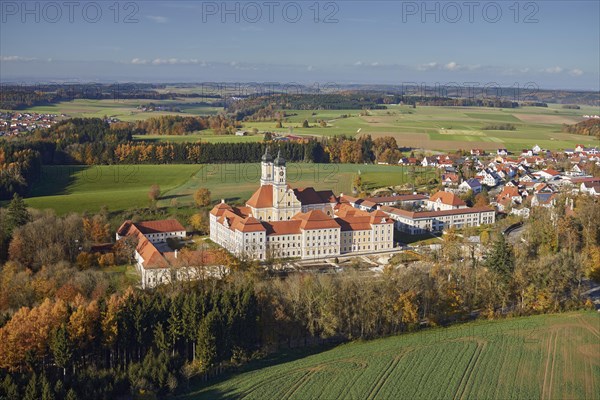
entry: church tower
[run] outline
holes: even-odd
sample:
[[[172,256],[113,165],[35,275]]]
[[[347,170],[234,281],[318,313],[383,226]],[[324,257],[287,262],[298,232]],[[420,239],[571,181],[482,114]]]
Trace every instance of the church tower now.
[[[274,181],[276,185],[286,186],[286,163],[285,159],[281,155],[280,149],[276,158],[274,161]]]
[[[275,219],[280,220],[284,219],[285,214],[284,210],[287,206],[287,201],[290,199],[286,199],[287,186],[286,181],[286,161],[281,155],[280,149],[277,156],[274,161],[274,172],[273,195],[273,205],[275,209]]]
[[[260,182],[261,186],[268,185],[272,185],[274,182],[274,172],[273,159],[269,151],[269,146],[267,146],[264,154],[261,161],[261,177]]]

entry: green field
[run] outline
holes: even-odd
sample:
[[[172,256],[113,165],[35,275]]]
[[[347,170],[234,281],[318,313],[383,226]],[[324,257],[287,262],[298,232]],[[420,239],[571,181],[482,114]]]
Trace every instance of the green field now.
[[[598,145],[597,138],[562,133],[562,124],[573,124],[582,120],[582,115],[599,112],[598,108],[582,106],[580,110],[563,109],[558,105],[551,105],[547,108],[527,107],[516,109],[485,108],[479,107],[434,107],[420,106],[414,109],[408,106],[389,105],[387,110],[371,110],[367,116],[360,116],[358,110],[312,111],[289,110],[287,114],[297,114],[289,117],[283,128],[275,129],[275,122],[249,122],[245,124],[245,129],[271,130],[285,134],[290,133],[301,135],[330,136],[344,134],[352,136],[367,134],[374,136],[394,136],[400,146],[437,150],[449,150],[479,148],[492,150],[502,147],[517,151],[537,144],[544,148],[555,150],[573,147],[577,144]],[[516,127],[516,131],[482,130],[486,126],[500,123],[510,123]],[[302,122],[306,119],[310,122],[310,128],[302,128]],[[317,123],[321,120],[327,121],[327,127],[322,127]],[[344,113],[349,117],[343,118]]]
[[[186,135],[134,135],[134,140],[141,140],[155,142],[171,142],[175,143],[190,142],[224,143],[236,143],[255,142],[259,142],[263,140],[264,135],[262,134],[244,136],[226,135],[220,135],[214,134],[212,130],[208,130]]]
[[[420,106],[413,108],[409,106],[391,105],[385,110],[370,110],[367,115],[361,115],[361,110],[285,110],[288,115],[281,128],[276,128],[276,122],[244,122],[244,129],[258,128],[260,134],[244,137],[216,135],[210,131],[184,136],[140,136],[136,138],[163,141],[249,142],[262,140],[263,132],[270,131],[285,134],[309,135],[318,137],[340,135],[354,136],[368,134],[374,136],[394,136],[401,147],[446,151],[452,150],[478,148],[493,150],[501,147],[516,151],[536,145],[553,150],[572,148],[577,144],[592,146],[598,145],[598,138],[562,133],[562,125],[580,122],[584,114],[600,114],[598,107],[582,106],[580,110],[566,109],[557,104],[551,104],[547,107],[524,107],[513,109],[474,107],[444,107]],[[64,114],[74,117],[101,117],[106,115],[129,121],[144,119],[167,114],[182,115],[210,115],[223,111],[223,108],[198,106],[194,99],[182,98],[176,100],[152,101],[157,104],[167,105],[176,103],[183,113],[157,112],[142,112],[135,107],[141,104],[147,104],[152,100],[78,100],[47,106],[32,107],[27,111]],[[516,130],[483,130],[487,125],[509,123],[515,126]],[[310,128],[301,128],[304,120],[309,120]],[[326,127],[319,126],[322,119],[328,123]]]
[[[115,211],[138,207],[147,207],[149,203],[147,194],[151,185],[158,184],[163,192],[181,185],[189,179],[200,170],[200,166],[196,165],[119,165],[117,166],[44,166],[41,179],[35,183],[29,196],[25,201],[31,207],[41,209],[53,209],[59,214],[64,214],[70,212],[97,211],[103,206],[107,206],[110,211]]]
[[[450,399],[596,399],[600,389],[600,316],[595,312],[574,312],[565,314],[530,317],[499,321],[473,323],[384,339],[346,344],[327,351],[303,357],[299,354],[255,363],[248,366],[247,371],[207,387],[194,389],[180,398],[189,400],[234,398],[243,399]]]
[[[259,186],[260,172],[260,164],[212,164],[208,165],[129,165],[107,166],[43,166],[43,178],[34,184],[31,192],[26,201],[30,207],[42,209],[50,208],[61,214],[69,212],[96,211],[105,205],[113,212],[148,205],[147,193],[151,185],[155,183],[161,187],[162,193],[158,206],[168,206],[172,199],[177,199],[178,205],[192,205],[194,192],[200,187],[210,188],[214,203],[223,197],[232,202],[245,202]],[[407,168],[396,166],[374,165],[290,163],[288,167],[288,183],[293,187],[313,186],[318,189],[331,189],[336,193],[350,193],[352,178],[360,171],[364,186],[368,188],[397,185],[408,182]],[[435,170],[427,170],[431,175],[435,174]]]
[[[374,165],[287,163],[287,182],[294,188],[299,188],[311,186],[319,190],[330,189],[336,194],[344,193],[349,194],[351,191],[352,179],[359,171],[363,182],[366,189],[400,185],[406,183],[410,180],[406,168],[396,166]],[[213,202],[217,201],[222,198],[234,203],[244,203],[254,192],[259,187],[260,173],[260,164],[220,164],[204,165],[199,172],[180,186],[166,193],[171,197],[177,197],[180,204],[191,204],[194,191],[199,187],[205,187],[211,190]],[[432,176],[437,172],[429,169],[428,173]],[[158,205],[167,205],[165,200]]]
[[[171,100],[135,99],[111,100],[107,99],[101,100],[91,100],[81,99],[49,105],[31,107],[24,110],[29,112],[57,114],[65,114],[70,117],[74,117],[101,118],[105,116],[117,118],[124,121],[129,121],[142,120],[163,115],[179,115],[183,116],[200,115],[213,115],[218,113],[223,108],[198,106],[191,102],[199,100],[183,99]],[[164,111],[144,112],[136,108],[141,105],[150,103],[166,106],[177,104],[182,112],[180,113]],[[180,103],[188,103],[190,106],[183,105]]]

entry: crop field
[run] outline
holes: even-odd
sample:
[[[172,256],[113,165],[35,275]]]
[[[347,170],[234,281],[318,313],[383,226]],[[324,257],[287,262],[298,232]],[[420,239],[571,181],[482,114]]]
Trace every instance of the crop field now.
[[[598,107],[582,106],[580,110],[566,109],[557,104],[551,104],[547,107],[525,107],[514,109],[471,107],[449,107],[388,105],[386,110],[369,110],[367,115],[359,110],[285,110],[288,115],[281,128],[276,128],[275,121],[261,122],[244,122],[244,129],[249,131],[257,127],[259,134],[245,137],[216,135],[211,131],[200,132],[185,136],[150,136],[136,138],[164,141],[244,142],[262,140],[264,131],[320,137],[340,135],[355,136],[369,134],[373,136],[394,136],[400,147],[446,151],[450,150],[478,148],[492,150],[502,147],[515,152],[537,144],[543,148],[554,150],[573,148],[577,143],[589,146],[598,145],[598,140],[593,137],[562,133],[562,124],[573,124],[583,120],[582,116],[588,114],[600,114]],[[64,114],[74,117],[101,117],[105,115],[128,121],[138,120],[163,115],[209,115],[221,112],[223,108],[202,106],[198,104],[198,99],[183,98],[175,100],[154,101],[150,100],[76,100],[49,106],[32,107],[27,111]],[[164,111],[143,112],[135,107],[151,102],[162,105],[177,105],[183,112],[177,113]],[[490,130],[491,125],[512,124],[516,130]],[[302,128],[303,120],[309,120],[309,128]],[[327,126],[321,126],[320,121],[325,121]]]
[[[233,376],[207,387],[195,389],[180,398],[188,400],[233,398],[242,399],[506,399],[596,399],[600,389],[600,315],[595,312],[575,312],[563,314],[527,317],[501,321],[479,322],[365,342],[355,342],[313,355],[258,362],[248,366],[247,371]]]
[[[110,211],[117,211],[137,207],[147,207],[149,203],[147,195],[151,185],[158,184],[163,192],[176,187],[184,183],[200,170],[200,166],[196,165],[117,165],[113,166],[44,166],[42,172],[42,178],[34,184],[31,193],[25,200],[28,206],[40,209],[54,209],[58,215],[70,212],[97,211],[103,206],[107,206]]]
[[[275,122],[247,122],[245,129],[257,128],[261,131],[265,130],[302,135],[329,136],[344,134],[351,136],[369,134],[373,136],[394,136],[401,147],[422,148],[432,150],[449,150],[477,148],[492,149],[503,147],[516,151],[538,144],[542,147],[555,150],[567,148],[573,148],[576,144],[597,145],[597,138],[568,134],[561,131],[563,123],[572,124],[582,120],[582,114],[599,114],[598,108],[582,106],[580,110],[564,109],[559,105],[551,105],[547,108],[529,107],[510,109],[471,107],[436,107],[420,106],[414,109],[408,106],[389,105],[387,110],[372,110],[366,115],[361,115],[359,110],[342,110],[310,111],[288,110],[287,114],[293,114],[283,124],[283,128],[275,128]],[[516,129],[512,131],[482,129],[490,126],[508,123],[514,125]],[[302,123],[306,118],[309,122],[310,128],[302,128]],[[322,128],[319,124],[320,120],[325,120],[328,126]]]
[[[59,214],[70,212],[96,211],[106,205],[110,211],[116,211],[148,206],[147,194],[151,185],[158,184],[162,193],[157,205],[167,207],[174,198],[180,206],[193,205],[193,193],[200,187],[209,188],[214,203],[224,198],[231,202],[245,202],[259,186],[260,172],[260,164],[211,164],[209,165],[144,165],[86,166],[43,166],[43,178],[36,182],[25,202],[31,207],[41,209],[53,209]],[[352,179],[360,171],[365,188],[400,185],[411,181],[406,168],[398,166],[372,165],[289,163],[288,168],[288,182],[293,187],[313,186],[318,189],[331,189],[336,193],[350,193]],[[432,170],[423,170],[433,177],[436,171]]]
[[[23,112],[47,113],[56,114],[65,114],[70,117],[74,117],[101,118],[105,116],[117,118],[124,121],[129,121],[142,120],[163,115],[179,115],[183,116],[198,115],[211,115],[216,114],[222,109],[217,107],[199,106],[191,101],[199,101],[195,99],[162,100],[144,99],[132,99],[114,100],[110,99],[96,100],[77,99],[72,101],[61,102],[56,104],[42,106],[38,106],[27,108]],[[151,103],[164,106],[171,106],[175,105],[181,109],[181,113],[165,111],[142,112],[137,106]]]

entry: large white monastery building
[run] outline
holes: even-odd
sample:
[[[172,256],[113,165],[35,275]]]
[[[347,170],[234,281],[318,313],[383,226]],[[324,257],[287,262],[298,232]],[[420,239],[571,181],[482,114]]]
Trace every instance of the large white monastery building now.
[[[394,221],[380,211],[368,212],[357,209],[346,203],[341,203],[331,190],[317,191],[312,187],[301,189],[291,188],[286,181],[286,163],[279,153],[274,160],[267,149],[262,158],[260,185],[258,189],[243,207],[233,207],[223,201],[212,209],[210,216],[210,236],[212,240],[237,256],[261,260],[269,258],[300,258],[305,259],[331,257],[348,253],[374,252],[393,248],[393,237]]]

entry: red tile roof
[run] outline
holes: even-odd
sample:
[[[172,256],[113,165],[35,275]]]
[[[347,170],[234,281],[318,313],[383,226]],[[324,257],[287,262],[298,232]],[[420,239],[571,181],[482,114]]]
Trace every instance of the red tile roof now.
[[[431,202],[435,202],[439,199],[443,204],[455,206],[466,206],[466,203],[456,195],[454,193],[442,191],[439,191],[429,198]]]
[[[273,185],[263,185],[253,194],[246,204],[254,208],[267,208],[273,206]]]
[[[177,220],[173,219],[168,220],[146,221],[134,223],[134,224],[143,234],[158,233],[178,232],[185,231],[185,229]]]
[[[292,220],[297,220],[301,221],[300,228],[305,230],[320,229],[326,229],[339,228],[339,226],[334,219],[319,210],[314,210],[304,213],[299,213],[292,217]]]
[[[335,221],[341,226],[341,230],[344,231],[371,230],[373,225],[386,224],[394,224],[393,220],[389,219],[386,214],[381,211],[368,212],[357,209],[347,204],[341,204],[337,209]]]
[[[245,217],[236,213],[236,208],[231,210],[225,210],[221,216],[219,217],[217,221],[222,224],[226,221],[230,229],[235,230],[242,232],[256,232],[265,231],[266,229],[259,220],[251,216],[247,216]]]
[[[300,234],[301,230],[300,228],[302,221],[300,220],[291,220],[287,221],[281,221],[263,222],[263,224],[267,230],[267,235],[281,235]]]

